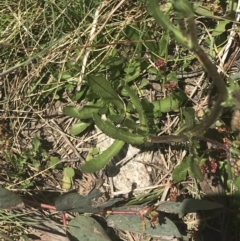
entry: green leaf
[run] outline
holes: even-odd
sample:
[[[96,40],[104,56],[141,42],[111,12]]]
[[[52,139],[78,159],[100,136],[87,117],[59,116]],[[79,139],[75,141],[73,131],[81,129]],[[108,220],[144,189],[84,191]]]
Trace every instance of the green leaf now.
[[[71,188],[73,180],[72,180],[75,174],[74,169],[70,167],[66,167],[65,169],[64,167],[63,174],[63,189],[69,190]]]
[[[168,50],[169,49],[165,47],[168,46],[170,37],[168,32],[164,32],[160,41],[159,42],[159,48],[160,50],[159,55],[160,57],[164,57],[167,56]]]
[[[125,83],[127,83],[134,80],[135,79],[140,76],[141,72],[140,62],[133,61],[129,60],[131,61],[127,62],[127,66],[125,67],[124,71],[126,74],[124,78]]]
[[[119,152],[124,145],[125,144],[124,142],[119,140],[115,140],[111,146],[96,157],[87,162],[81,167],[81,171],[84,173],[92,173],[97,171],[104,167],[111,159],[113,157]]]
[[[126,84],[124,88],[127,92],[130,98],[132,103],[136,109],[138,113],[141,126],[142,126],[146,128],[146,131],[148,131],[148,121],[144,112],[143,108],[139,99],[139,98],[130,87]]]
[[[101,76],[88,76],[87,82],[93,91],[95,93],[100,97],[107,103],[109,104],[113,104],[117,109],[119,111],[124,109],[124,105],[123,102],[113,88],[112,88],[111,84],[105,77]]]
[[[64,167],[64,175],[68,176],[67,177],[72,179],[73,178],[75,174],[74,169],[70,167],[66,167],[65,169]]]
[[[72,190],[68,192],[64,193],[59,196],[55,202],[55,206],[57,211],[65,211],[83,213],[99,213],[100,210],[99,207],[94,204],[93,200],[102,196],[104,194],[99,191],[99,189],[94,189],[86,196],[81,195],[76,191],[78,190]]]
[[[148,79],[144,78],[141,80],[140,86],[139,84],[138,88],[141,89],[142,89],[148,85],[149,83]]]
[[[147,137],[141,135],[135,134],[132,133],[125,129],[116,127],[114,124],[107,120],[102,120],[100,116],[96,114],[93,114],[93,119],[98,128],[107,135],[112,138],[115,139],[121,140],[128,143],[135,144],[142,144],[146,141]]]
[[[210,7],[206,6],[202,6],[202,3],[198,2],[200,3],[194,3],[194,9],[197,14],[203,16],[209,16],[207,17],[212,16],[213,18],[213,13],[211,7],[209,6]]]
[[[213,31],[211,34],[212,38],[213,37],[220,35],[226,31],[226,25],[230,22],[227,20],[223,20],[225,21],[218,21],[218,25],[217,26]]]
[[[107,235],[107,234],[101,225],[94,219],[88,216],[77,216],[77,217],[71,220],[68,225],[68,230],[72,237],[73,236],[75,241],[97,241],[111,241],[111,240]],[[70,240],[72,240],[71,237]]]
[[[107,115],[108,119],[116,124],[118,124],[122,122],[125,116],[125,111],[121,113],[116,112],[115,108],[114,110],[112,106],[109,106]],[[99,114],[101,114],[100,112]]]
[[[62,168],[62,164],[59,159],[59,158],[55,156],[51,156],[50,158],[49,167],[50,165],[52,169],[56,169],[54,168],[61,169]]]
[[[37,151],[41,145],[40,141],[38,137],[35,137],[32,139],[32,143],[34,151]]]
[[[146,218],[144,221],[146,224],[146,230],[142,230],[142,223],[140,218],[136,215],[127,214],[121,215],[112,215],[108,216],[107,221],[108,226],[118,229],[135,233],[143,234],[151,237],[158,238],[162,240],[177,240],[181,238],[181,234],[179,233],[178,229],[175,224],[162,213],[160,213],[159,216],[159,224],[158,226],[157,224],[155,228],[152,228],[150,223]]]
[[[240,193],[240,177],[237,177],[234,181],[234,185],[236,185],[237,189],[235,193],[235,194],[239,195]]]
[[[188,157],[185,159],[177,166],[175,168],[172,175],[173,179],[177,182],[181,182],[181,181],[185,180],[187,175],[190,163],[190,158]]]
[[[125,118],[123,124],[123,126],[129,129],[135,130],[137,132],[139,130],[141,130],[141,126],[137,123],[135,122],[137,121],[130,119],[132,118]]]
[[[128,39],[134,41],[139,41],[139,37],[141,34],[140,30],[136,29],[137,28],[131,25],[127,25],[125,30],[125,34],[126,34]],[[138,44],[134,42],[136,45]]]
[[[106,58],[103,62],[104,66],[111,67],[119,67],[120,64],[121,66],[124,62],[123,58],[110,56]]]
[[[174,9],[176,12],[178,17],[183,18],[190,18],[194,17],[195,13],[192,5],[188,0],[180,0],[182,1],[177,0],[173,0],[170,2],[172,2]]]
[[[183,113],[185,120],[186,126],[189,128],[193,126],[194,125],[195,117],[195,110],[191,107],[187,107],[183,109]]]
[[[158,25],[164,28],[166,32],[171,32],[174,36],[177,41],[181,44],[186,47],[188,47],[188,42],[186,42],[186,36],[183,36],[183,35],[179,29],[172,24],[167,15],[161,11],[160,10],[159,1],[157,0],[147,0],[147,9],[150,15],[153,16],[154,19]],[[181,1],[180,1],[181,3],[183,2]]]
[[[199,162],[193,158],[194,159],[190,161],[189,172],[190,176],[195,178],[201,181],[205,178],[204,177],[199,166]]]
[[[22,203],[22,201],[21,197],[20,197],[14,193],[4,188],[0,187],[0,209],[4,209],[13,208],[17,205],[21,203]]]
[[[81,133],[88,127],[93,123],[90,121],[88,123],[84,122],[78,122],[71,127],[70,133],[73,135],[77,135]]]
[[[161,100],[152,102],[153,106],[153,112],[156,113],[166,113],[178,109],[187,98],[186,94],[184,92],[180,91],[181,92],[174,92],[172,93],[167,97]]]
[[[60,76],[62,80],[66,80],[71,78],[72,76],[72,74],[68,72],[63,72],[59,74],[61,75]]]
[[[163,193],[164,189],[162,188],[163,189],[158,189],[150,193],[146,193],[140,194],[134,197],[125,204],[128,208],[130,204],[131,205],[133,206],[136,205],[141,205],[143,204],[145,206],[151,203],[152,203],[157,200],[162,193]]]
[[[95,155],[99,154],[100,149],[98,148],[100,147],[96,147],[94,148],[89,152],[93,155]]]
[[[157,209],[159,211],[170,213],[183,214],[195,212],[202,210],[210,210],[214,209],[223,208],[224,206],[218,203],[209,201],[207,200],[189,199],[185,199],[181,202],[177,202],[167,201],[160,204]]]
[[[63,113],[68,116],[80,119],[86,119],[91,118],[93,112],[94,113],[98,113],[99,109],[99,107],[97,106],[86,106],[79,110],[77,107],[73,106],[67,106],[63,108]]]
[[[79,101],[83,96],[84,98],[84,96],[87,92],[89,88],[88,86],[82,86],[80,91],[76,91],[73,93],[72,94],[71,99],[74,101]]]

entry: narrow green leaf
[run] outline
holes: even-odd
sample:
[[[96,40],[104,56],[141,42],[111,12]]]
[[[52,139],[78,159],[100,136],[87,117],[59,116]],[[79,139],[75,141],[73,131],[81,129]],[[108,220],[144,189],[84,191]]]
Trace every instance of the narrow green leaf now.
[[[205,178],[204,177],[199,166],[199,165],[198,161],[195,161],[193,157],[193,160],[190,161],[189,172],[190,176],[195,178],[201,181]]]
[[[197,14],[203,16],[208,16],[208,17],[212,15],[212,17],[214,17],[213,13],[212,8],[209,4],[209,6],[202,6],[202,3],[200,2],[198,3],[194,3],[194,9]]]
[[[171,1],[178,16],[178,17],[185,18],[190,18],[194,17],[195,13],[192,5],[188,0],[180,0],[182,1],[177,0],[173,0]]]
[[[86,122],[79,122],[73,125],[70,131],[71,134],[73,135],[77,135],[81,133],[88,127],[93,123],[90,121],[88,123]]]
[[[132,133],[125,129],[116,127],[114,124],[107,120],[102,120],[100,116],[97,114],[93,114],[93,119],[98,128],[103,132],[110,137],[114,139],[121,140],[128,143],[135,144],[142,144],[146,141],[147,137],[140,135]]]
[[[159,56],[161,57],[165,57],[167,54],[168,50],[169,49],[165,47],[168,46],[170,37],[168,32],[164,32],[160,41],[159,42],[159,50],[160,48]]]
[[[195,212],[202,210],[210,210],[214,209],[223,208],[224,206],[218,203],[206,200],[190,199],[184,199],[183,202],[175,202],[167,201],[163,203],[160,204],[157,209],[159,211],[170,213],[183,214]]]
[[[126,114],[125,111],[123,111],[120,113],[116,112],[116,110],[111,106],[109,106],[107,115],[108,119],[116,124],[117,124],[121,123],[124,119]],[[100,111],[99,114],[101,114]]]
[[[129,129],[135,130],[138,131],[136,130],[141,130],[141,126],[139,126],[139,124],[135,121],[129,118],[125,118],[123,123],[123,127],[124,126]]]
[[[132,103],[136,109],[138,113],[141,126],[145,127],[147,132],[148,130],[148,121],[144,112],[143,108],[139,99],[139,98],[130,87],[126,84],[124,87],[124,88],[127,92],[130,98]]]
[[[195,119],[195,110],[191,107],[187,107],[183,109],[183,114],[185,119],[185,123],[187,127],[188,128],[189,128],[193,127]]]
[[[68,116],[80,119],[86,119],[91,118],[93,112],[94,113],[98,113],[98,112],[100,108],[99,106],[85,106],[81,109],[79,110],[77,107],[73,106],[67,106],[63,108],[63,113]]]
[[[89,76],[87,80],[89,85],[93,91],[95,93],[100,97],[107,103],[109,104],[113,104],[117,109],[119,111],[124,109],[124,105],[123,102],[115,91],[112,87],[110,82],[103,76]]]
[[[120,57],[114,57],[116,56],[112,57],[114,56],[110,56],[106,58],[103,62],[104,65],[109,67],[113,67],[116,68],[123,64],[124,64],[124,59]]]
[[[92,173],[97,171],[105,167],[105,166],[111,159],[113,157],[119,152],[125,143],[124,142],[119,140],[115,140],[111,146],[96,157],[87,162],[81,167],[81,171],[84,173]]]
[[[185,42],[186,40],[185,36],[182,35],[181,31],[172,24],[167,15],[165,15],[165,13],[160,10],[159,1],[157,0],[147,0],[147,8],[150,15],[155,19],[156,23],[165,29],[165,31],[170,32],[174,35],[175,39],[181,44],[186,47],[188,47],[188,43]]]
[[[74,101],[78,101],[82,98],[84,97],[87,92],[89,88],[88,86],[82,86],[82,87],[80,91],[76,91],[73,93],[72,94],[71,99]]]
[[[143,89],[144,88],[149,84],[149,80],[147,78],[143,78],[141,81],[140,85],[138,87],[139,89]]]

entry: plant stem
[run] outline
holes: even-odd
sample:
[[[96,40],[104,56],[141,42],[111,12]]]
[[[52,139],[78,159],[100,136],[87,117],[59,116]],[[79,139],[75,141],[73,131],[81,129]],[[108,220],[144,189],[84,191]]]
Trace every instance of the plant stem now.
[[[196,136],[200,135],[204,132],[217,120],[221,113],[223,108],[221,104],[227,99],[228,95],[227,89],[222,77],[221,76],[218,72],[216,67],[210,60],[206,54],[200,46],[198,45],[197,40],[195,28],[195,22],[193,18],[189,18],[191,19],[188,19],[189,26],[189,30],[191,34],[192,44],[193,42],[193,48],[192,50],[199,61],[202,64],[206,71],[212,79],[218,90],[219,94],[218,93],[218,98],[209,116],[204,119],[201,123],[195,126],[189,130],[189,135],[192,136]]]
[[[188,47],[195,55],[208,74],[212,79],[217,88],[219,93],[218,98],[212,109],[210,114],[200,123],[189,129],[186,135],[179,135],[159,136],[151,137],[151,142],[156,143],[161,143],[180,142],[187,141],[195,136],[201,136],[218,118],[222,112],[222,108],[221,104],[227,99],[228,95],[227,89],[222,77],[218,72],[216,67],[210,60],[202,48],[199,46],[197,37],[196,28],[194,17],[191,17],[187,19],[190,34],[189,38],[190,38],[189,42]]]

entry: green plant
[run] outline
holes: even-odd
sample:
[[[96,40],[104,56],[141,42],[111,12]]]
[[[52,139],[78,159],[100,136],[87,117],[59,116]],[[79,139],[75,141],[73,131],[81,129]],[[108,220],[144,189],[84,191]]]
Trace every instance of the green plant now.
[[[211,125],[214,124],[222,112],[222,104],[228,99],[228,94],[227,89],[222,77],[217,71],[215,66],[198,43],[197,39],[196,26],[194,18],[195,13],[192,5],[187,1],[173,1],[171,6],[175,13],[179,24],[177,28],[169,19],[167,10],[164,12],[159,9],[157,1],[147,1],[147,6],[149,14],[153,16],[156,23],[163,27],[165,33],[162,38],[159,46],[147,45],[148,49],[154,53],[159,52],[164,56],[167,52],[163,52],[163,44],[169,41],[170,35],[181,45],[192,52],[212,79],[218,90],[218,98],[210,112],[200,123],[195,123],[194,118],[194,111],[190,108],[184,108],[184,103],[187,99],[186,93],[179,89],[174,90],[166,97],[156,101],[150,102],[141,95],[143,86],[145,86],[143,82],[136,86],[133,81],[138,81],[138,78],[146,67],[144,60],[139,61],[133,60],[123,62],[121,58],[117,57],[115,52],[108,56],[102,64],[108,70],[109,76],[107,77],[100,73],[93,72],[87,76],[83,84],[89,87],[87,93],[84,87],[80,93],[81,98],[84,96],[87,102],[80,110],[72,105],[64,108],[64,113],[72,117],[78,118],[83,121],[72,127],[77,130],[77,125],[88,127],[94,122],[100,130],[110,137],[116,140],[111,147],[99,156],[87,162],[81,169],[84,172],[93,172],[103,168],[112,157],[117,154],[125,143],[141,145],[147,143],[150,145],[151,143],[190,142],[190,160],[188,168],[199,179],[203,178],[198,165],[198,142]],[[183,115],[186,122],[179,129],[178,134],[173,135],[155,136],[159,129],[159,124],[158,120],[164,113],[168,113],[179,109],[183,107]],[[147,37],[149,33],[147,27],[145,32],[140,34],[136,29],[127,26],[126,32],[132,40],[135,36]],[[159,60],[156,63],[160,70],[159,74],[163,73],[165,67],[164,60]],[[135,49],[136,53],[140,54],[139,48],[142,47],[142,43],[138,43]],[[86,128],[80,128],[78,132],[71,132],[77,135]],[[105,121],[100,117],[104,115]],[[148,72],[154,71],[150,68]]]
[[[41,143],[39,139],[36,137],[32,139],[31,147],[26,149],[21,153],[22,154],[5,152],[5,157],[8,162],[12,164],[14,170],[8,172],[9,177],[16,179],[19,181],[26,179],[27,173],[29,169],[38,170],[44,159],[45,161],[48,156],[48,153],[41,147]],[[33,184],[30,180],[26,180],[20,185],[24,188],[27,188],[33,185]]]
[[[228,129],[225,137],[232,141],[231,149],[227,143],[219,143],[216,139],[207,136],[209,127],[221,114],[222,106],[232,108],[238,103],[237,98],[231,98],[239,87],[234,81],[239,78],[239,73],[224,81],[228,87],[228,97],[222,80],[213,68],[216,60],[227,40],[228,24],[233,21],[232,15],[236,6],[236,1],[194,1],[190,5],[188,1],[157,1],[147,0],[127,1],[103,0],[95,1],[74,0],[64,1],[5,1],[0,4],[2,8],[0,15],[0,55],[3,60],[0,64],[2,70],[0,90],[1,119],[8,124],[14,134],[12,139],[21,142],[21,138],[26,135],[26,128],[30,127],[35,129],[35,123],[40,124],[35,131],[44,139],[53,140],[53,152],[59,155],[49,157],[39,142],[34,139],[33,145],[20,153],[10,149],[15,143],[4,136],[1,145],[6,159],[1,162],[3,169],[2,182],[3,186],[23,188],[32,188],[18,191],[30,192],[34,199],[38,199],[34,188],[39,184],[38,189],[52,188],[52,180],[57,190],[59,186],[66,190],[76,187],[74,181],[81,181],[90,174],[82,174],[78,169],[80,164],[82,173],[94,172],[106,166],[112,157],[129,144],[137,146],[143,150],[160,150],[167,159],[167,166],[175,170],[166,172],[180,185],[174,184],[175,188],[185,184],[180,182],[186,179],[191,180],[202,179],[205,174],[222,179],[226,193],[239,194],[235,189],[240,187],[239,168],[239,143]],[[146,211],[140,204],[146,205],[156,201],[163,190],[155,190],[147,195],[134,198],[129,204],[135,204],[134,211],[127,207],[118,207],[123,214],[109,216],[109,226],[114,225],[117,229],[129,230],[118,223],[129,226],[136,224],[133,231],[143,234],[141,223],[141,213]],[[99,211],[99,207],[94,206],[94,192],[85,198],[72,190],[73,196],[66,192],[66,200],[73,198],[75,202],[66,205],[66,209],[58,206],[59,211],[76,211],[82,213]],[[144,217],[149,235],[161,238],[167,234],[168,227],[175,231],[176,236],[180,237],[178,229],[171,218],[167,217],[165,223],[153,230],[149,225],[155,223],[156,215],[148,211]],[[201,84],[196,83],[197,90],[193,96],[186,87],[187,79],[182,79],[184,72],[193,70],[199,66],[198,59],[208,75]],[[79,219],[72,219],[71,232],[79,234],[79,229],[86,227],[83,232],[92,237],[94,229],[90,232],[88,228],[92,227],[98,230],[97,224],[92,218],[81,215]],[[106,150],[99,152],[100,148],[95,146],[98,140],[95,135],[91,136],[94,125],[114,140]],[[203,142],[209,142],[225,152],[219,159],[209,158],[211,150],[205,146]],[[210,97],[204,114],[200,117],[196,111],[198,105],[206,96]],[[153,166],[153,171],[159,174],[165,171],[161,166]],[[158,212],[165,217],[166,206],[160,204]],[[67,104],[63,112],[72,118],[67,119],[57,111]],[[187,194],[195,197],[200,195],[197,189],[193,192],[189,189]],[[66,134],[71,120],[73,124],[70,130],[71,137]],[[238,210],[238,202],[236,198],[232,210]],[[171,210],[182,204],[168,204]],[[176,145],[171,142],[186,142],[186,145]],[[64,160],[71,161],[72,156],[74,161],[65,166]],[[186,150],[186,156],[182,159],[181,150]],[[196,40],[196,35],[201,42],[201,49]],[[109,208],[117,199],[106,204]],[[195,84],[193,78],[187,86]],[[103,233],[105,240],[110,239]],[[229,14],[224,15],[228,7]],[[215,89],[210,93],[211,85]],[[98,234],[93,239],[100,239]],[[13,221],[9,226],[15,226]],[[4,227],[0,232],[5,233]]]
[[[55,209],[58,211],[70,211],[85,214],[100,214],[107,219],[107,226],[116,228],[119,230],[127,230],[136,233],[144,234],[151,237],[155,237],[164,239],[175,238],[171,240],[176,240],[183,238],[174,222],[165,214],[167,213],[178,214],[181,219],[185,214],[195,212],[201,210],[210,210],[223,208],[223,206],[217,203],[204,200],[185,199],[183,202],[173,202],[169,201],[154,205],[126,205],[118,207],[112,207],[123,199],[119,198],[114,199],[101,204],[96,204],[92,201],[103,194],[98,189],[94,189],[86,196],[79,195],[76,191],[72,191],[60,195],[56,201],[54,206],[32,202],[22,198],[8,190],[0,187],[0,208],[14,208],[23,202],[29,205],[35,205],[39,207]],[[68,230],[67,234],[71,241],[73,237],[78,240],[81,240],[86,237],[90,240],[113,240],[103,228],[99,222],[92,217],[84,215],[79,215],[70,221],[67,226]]]

